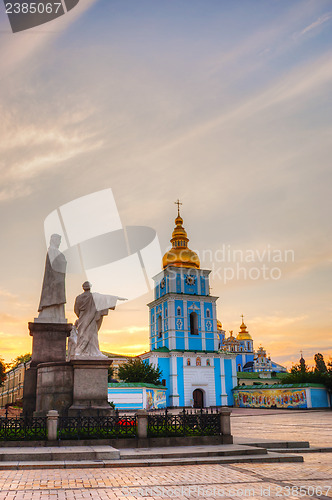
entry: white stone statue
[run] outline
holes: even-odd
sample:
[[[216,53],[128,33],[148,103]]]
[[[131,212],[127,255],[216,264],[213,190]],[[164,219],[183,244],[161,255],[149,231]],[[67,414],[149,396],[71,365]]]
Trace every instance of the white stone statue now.
[[[96,293],[91,293],[91,284],[87,281],[82,285],[84,292],[75,298],[74,311],[78,317],[77,324],[77,342],[75,350],[75,358],[107,358],[107,356],[103,355],[99,349],[98,332],[102,324],[103,316],[108,315],[109,309],[115,309],[117,300],[127,300],[116,296],[107,295]]]
[[[67,361],[75,357],[76,345],[77,347],[78,332],[77,327],[78,321],[77,319],[75,323],[72,327],[69,338],[68,339],[68,344]]]
[[[35,320],[36,322],[51,323],[66,323],[65,314],[65,305],[66,301],[65,286],[65,279],[67,262],[65,257],[59,249],[61,241],[61,236],[57,234],[53,234],[50,239],[50,245],[47,252],[44,276],[40,301],[39,308],[38,307],[39,315]]]

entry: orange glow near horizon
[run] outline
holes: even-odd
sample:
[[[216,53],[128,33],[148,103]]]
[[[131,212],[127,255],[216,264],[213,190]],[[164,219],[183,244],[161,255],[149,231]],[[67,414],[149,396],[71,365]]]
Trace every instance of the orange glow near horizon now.
[[[133,356],[149,351],[148,332],[148,328],[143,326],[140,328],[132,327],[127,330],[139,330],[131,335],[134,339],[133,343],[123,343],[126,328],[121,333],[122,337],[118,340],[110,341],[110,336],[113,332],[108,330],[105,332],[102,328],[99,334],[101,351],[124,355]],[[17,323],[14,329],[8,328],[7,333],[0,331],[0,348],[1,356],[7,364],[18,356],[31,352],[32,346],[32,338],[29,336],[27,323]],[[250,331],[254,341],[254,348],[256,351],[261,344],[266,349],[267,355],[270,355],[273,360],[289,369],[300,360],[300,352],[303,348],[297,347],[292,343],[287,342],[289,335],[285,334],[283,341],[283,347],[278,347],[275,341],[273,341],[273,332],[270,339],[264,341],[261,334]],[[314,354],[318,352],[322,353],[326,363],[332,355],[330,350],[315,348],[312,346],[306,346],[304,351],[311,349],[312,354],[303,354],[308,366],[314,367]],[[257,324],[257,332],[264,330],[264,325]],[[287,349],[294,353],[286,354]],[[293,334],[296,339],[295,330]]]

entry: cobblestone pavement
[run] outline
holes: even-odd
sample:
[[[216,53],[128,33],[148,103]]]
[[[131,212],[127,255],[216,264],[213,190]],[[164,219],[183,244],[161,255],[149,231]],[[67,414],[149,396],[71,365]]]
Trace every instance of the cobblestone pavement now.
[[[140,498],[151,499],[174,498],[178,499],[219,498],[229,499],[250,498],[258,499],[269,498],[281,499],[310,498],[332,498],[332,453],[313,453],[304,455],[305,463],[293,463],[209,465],[122,468],[112,469],[58,469],[10,471],[0,471],[0,499],[27,500],[68,499],[72,500],[87,499],[133,499]],[[233,422],[234,434],[254,437],[293,440],[315,438],[319,445],[332,446],[331,433],[332,412],[278,414],[234,415]]]
[[[231,422],[233,435],[237,437],[245,437],[275,440],[309,441],[312,446],[332,447],[332,411],[306,411],[282,410],[270,410],[235,408],[232,412],[232,417]]]

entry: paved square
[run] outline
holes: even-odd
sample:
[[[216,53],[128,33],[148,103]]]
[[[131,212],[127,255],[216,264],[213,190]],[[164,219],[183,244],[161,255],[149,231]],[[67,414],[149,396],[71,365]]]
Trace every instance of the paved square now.
[[[192,499],[231,499],[248,498],[259,499],[270,498],[283,500],[299,498],[309,499],[332,498],[332,453],[309,453],[304,455],[305,463],[291,463],[212,465],[193,465],[154,467],[76,469],[0,471],[0,500],[39,500],[120,499],[134,499],[143,498],[151,500],[158,500],[163,498]],[[307,440],[317,446],[332,446],[332,412],[275,412],[250,410],[246,412],[235,410],[232,419],[232,428],[235,436],[255,437],[268,439]]]

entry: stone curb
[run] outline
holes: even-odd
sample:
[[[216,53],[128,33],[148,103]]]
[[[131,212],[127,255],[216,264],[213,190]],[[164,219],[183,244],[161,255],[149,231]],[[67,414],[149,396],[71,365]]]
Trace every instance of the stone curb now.
[[[302,462],[304,461],[302,456],[298,455],[271,453],[265,455],[241,455],[230,457],[198,457],[194,458],[149,459],[127,460],[109,460],[91,461],[87,460],[79,461],[60,461],[38,462],[0,462],[0,470],[16,470],[39,469],[78,469],[101,468],[148,467],[159,466],[200,465],[205,464],[227,464],[250,463],[279,463]]]

